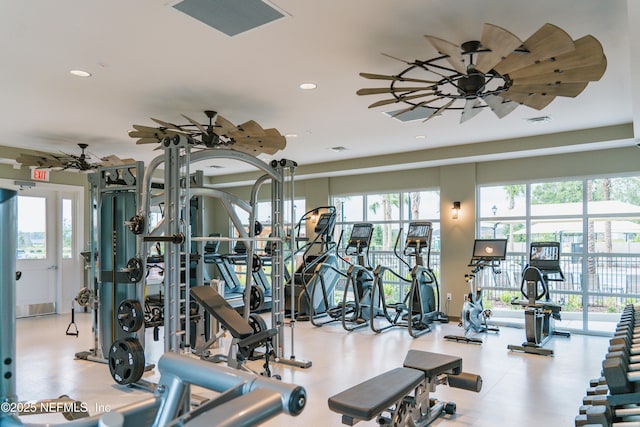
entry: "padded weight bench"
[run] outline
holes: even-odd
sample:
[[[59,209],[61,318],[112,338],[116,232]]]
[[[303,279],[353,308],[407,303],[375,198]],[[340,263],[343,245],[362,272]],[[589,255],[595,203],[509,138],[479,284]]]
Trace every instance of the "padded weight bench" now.
[[[228,331],[232,335],[234,343],[237,347],[237,351],[232,347],[226,359],[229,366],[240,369],[248,369],[244,364],[245,360],[250,357],[255,349],[262,346],[266,347],[264,354],[264,376],[271,376],[269,365],[269,359],[273,352],[271,338],[277,334],[277,328],[267,329],[256,332],[246,320],[211,286],[195,286],[190,289],[190,294],[205,310],[218,321],[222,328]],[[204,345],[203,351],[219,338],[217,336]],[[218,356],[216,361],[225,360]]]
[[[425,426],[429,424],[444,412],[448,414],[455,414],[456,404],[452,402],[445,403],[429,398],[429,391],[435,391],[436,385],[448,383],[452,387],[479,392],[482,386],[481,376],[462,372],[462,359],[459,357],[415,350],[410,350],[406,356],[402,367],[393,369],[363,382],[329,398],[328,405],[332,411],[342,414],[342,424],[353,426],[360,421],[368,421],[377,416],[377,422],[381,425],[406,426],[410,421],[417,426]],[[381,415],[388,411],[389,416]]]

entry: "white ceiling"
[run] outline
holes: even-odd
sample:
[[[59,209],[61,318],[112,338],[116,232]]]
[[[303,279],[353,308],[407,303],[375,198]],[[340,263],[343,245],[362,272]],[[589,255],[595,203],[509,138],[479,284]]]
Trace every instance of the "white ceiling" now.
[[[89,151],[98,157],[114,154],[147,162],[160,153],[148,145],[137,146],[127,134],[134,124],[154,126],[151,117],[182,124],[181,113],[205,122],[204,109],[213,109],[236,124],[253,119],[266,128],[275,127],[283,134],[297,134],[298,138],[288,138],[287,149],[274,157],[295,159],[301,165],[369,156],[629,123],[634,121],[632,99],[638,77],[632,74],[632,38],[638,44],[640,37],[630,35],[628,10],[636,0],[394,0],[276,0],[272,3],[289,16],[232,38],[176,10],[168,0],[23,0],[2,2],[0,17],[0,94],[0,145],[77,154],[79,141],[90,144]],[[541,112],[522,105],[504,119],[497,119],[488,109],[464,124],[459,124],[460,112],[448,112],[427,122],[402,123],[383,115],[384,108],[368,109],[369,104],[384,97],[355,95],[359,88],[385,86],[375,81],[361,78],[358,73],[398,74],[406,65],[381,55],[385,53],[408,60],[433,58],[437,53],[423,36],[428,33],[457,44],[479,38],[485,21],[503,27],[524,40],[547,22],[561,27],[575,40],[590,33],[602,43],[609,67],[600,81],[591,83],[577,98],[557,98]],[[533,126],[523,119],[545,115],[552,116],[551,122]],[[68,70],[80,68],[93,73],[91,78],[72,77]],[[212,169],[210,173],[223,174],[243,169],[230,164],[223,169]],[[303,91],[297,87],[303,82],[316,82],[317,90]],[[338,153],[329,148],[342,145],[349,150]]]

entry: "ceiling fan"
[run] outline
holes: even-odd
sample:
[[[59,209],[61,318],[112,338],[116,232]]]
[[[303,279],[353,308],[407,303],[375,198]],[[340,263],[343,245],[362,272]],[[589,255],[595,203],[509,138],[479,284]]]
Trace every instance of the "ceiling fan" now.
[[[600,80],[608,64],[601,45],[594,36],[588,35],[574,41],[567,33],[558,27],[547,23],[523,42],[509,31],[485,22],[480,40],[467,41],[459,46],[448,41],[429,35],[424,36],[441,55],[432,59],[408,61],[384,54],[409,66],[396,75],[360,73],[363,78],[390,81],[390,86],[381,88],[365,88],[357,91],[357,95],[371,95],[388,94],[392,97],[372,103],[369,108],[399,104],[404,108],[388,112],[391,116],[406,121],[421,119],[425,121],[440,115],[447,110],[462,111],[460,123],[467,121],[488,106],[500,119],[522,104],[541,111],[557,96],[574,97],[583,91],[589,82]]]
[[[134,130],[129,132],[129,137],[138,138],[137,144],[160,143],[166,138],[170,138],[176,135],[181,135],[191,138],[195,145],[203,145],[207,148],[230,148],[253,155],[265,154],[272,155],[286,147],[286,140],[276,128],[264,129],[255,121],[251,120],[237,126],[213,110],[203,111],[208,119],[208,124],[202,124],[183,114],[181,115],[188,123],[179,125],[157,119],[150,118],[160,126],[154,127],[133,125]]]
[[[81,143],[77,143],[81,150],[81,155],[65,154],[67,153],[58,154],[39,152],[32,154],[20,154],[16,159],[17,162],[25,166],[34,166],[40,169],[52,169],[65,170],[74,169],[80,171],[88,171],[103,166],[113,166],[134,163],[134,159],[121,159],[114,155],[101,158],[102,162],[89,163],[90,155],[84,153],[89,144]]]

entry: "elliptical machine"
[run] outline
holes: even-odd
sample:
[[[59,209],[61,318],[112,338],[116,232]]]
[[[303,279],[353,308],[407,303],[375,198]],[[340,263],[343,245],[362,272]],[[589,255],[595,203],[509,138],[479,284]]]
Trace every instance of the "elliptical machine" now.
[[[459,326],[463,327],[465,332],[464,336],[452,335],[446,335],[444,339],[460,342],[476,344],[482,344],[483,340],[469,335],[473,333],[481,333],[490,331],[498,332],[500,328],[487,324],[492,312],[484,308],[482,297],[482,286],[478,283],[483,283],[486,268],[490,268],[494,276],[501,273],[500,264],[506,257],[507,239],[475,239],[471,262],[467,265],[472,268],[471,274],[465,274],[465,280],[469,286],[469,292],[463,305]]]
[[[317,306],[327,307],[326,311],[320,312],[311,311],[310,319],[312,324],[319,327],[332,322],[341,321],[345,329],[352,330],[366,323],[368,312],[362,308],[370,305],[370,296],[371,280],[368,252],[373,231],[373,225],[369,223],[358,223],[353,225],[349,239],[345,248],[345,253],[344,257],[337,255],[350,266],[347,272],[340,271],[334,264],[323,263],[318,265],[315,270],[314,275],[309,282],[310,294],[316,298],[321,298],[320,302],[314,302],[309,306],[312,310]],[[327,277],[337,275],[346,280],[342,301],[336,304],[334,288],[328,286]],[[353,300],[347,300],[349,288],[353,293]],[[356,257],[357,261],[353,263],[350,257]],[[319,320],[323,317],[329,317],[328,320]],[[351,327],[351,323],[357,324],[355,328]]]
[[[374,274],[375,282],[371,293],[370,324],[373,331],[377,333],[396,326],[406,327],[410,335],[415,338],[431,331],[431,324],[435,321],[448,322],[448,318],[441,312],[439,303],[440,291],[436,275],[430,266],[430,260],[432,229],[432,223],[424,221],[412,221],[409,225],[403,251],[403,256],[416,259],[413,266],[408,263],[398,254],[397,248],[402,230],[396,240],[394,251],[397,258],[411,270],[411,279],[406,278],[389,268],[380,265],[376,267]],[[410,289],[401,302],[387,303],[384,290],[384,277],[388,272],[402,281],[410,284]],[[388,324],[380,328],[375,321],[376,316],[384,318]],[[424,257],[426,253],[426,264]]]
[[[340,308],[342,326],[348,332],[365,326],[370,323],[377,313],[372,304],[371,291],[374,279],[372,268],[369,261],[369,248],[374,226],[370,223],[358,223],[353,226],[350,238],[345,249],[345,256],[344,261],[350,264],[346,274],[347,278]],[[356,264],[350,261],[350,257],[356,257]],[[349,300],[350,295],[353,299]]]
[[[554,321],[561,320],[560,312],[563,307],[559,304],[553,303],[550,299],[549,282],[560,282],[566,280],[560,266],[560,242],[532,242],[530,247],[529,264],[524,270],[522,275],[521,292],[524,300],[512,299],[511,304],[524,307],[526,340],[520,345],[508,345],[508,349],[514,351],[520,351],[533,354],[552,356],[555,351],[542,347],[555,335],[570,337],[570,333],[555,330]]]

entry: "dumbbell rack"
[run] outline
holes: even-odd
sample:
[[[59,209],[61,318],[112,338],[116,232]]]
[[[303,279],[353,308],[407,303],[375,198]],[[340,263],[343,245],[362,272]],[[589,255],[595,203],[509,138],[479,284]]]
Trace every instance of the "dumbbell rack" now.
[[[632,427],[640,426],[640,307],[629,305],[624,309],[614,335],[610,342],[610,346],[603,362],[602,376],[591,380],[578,415],[575,419],[575,426]]]

